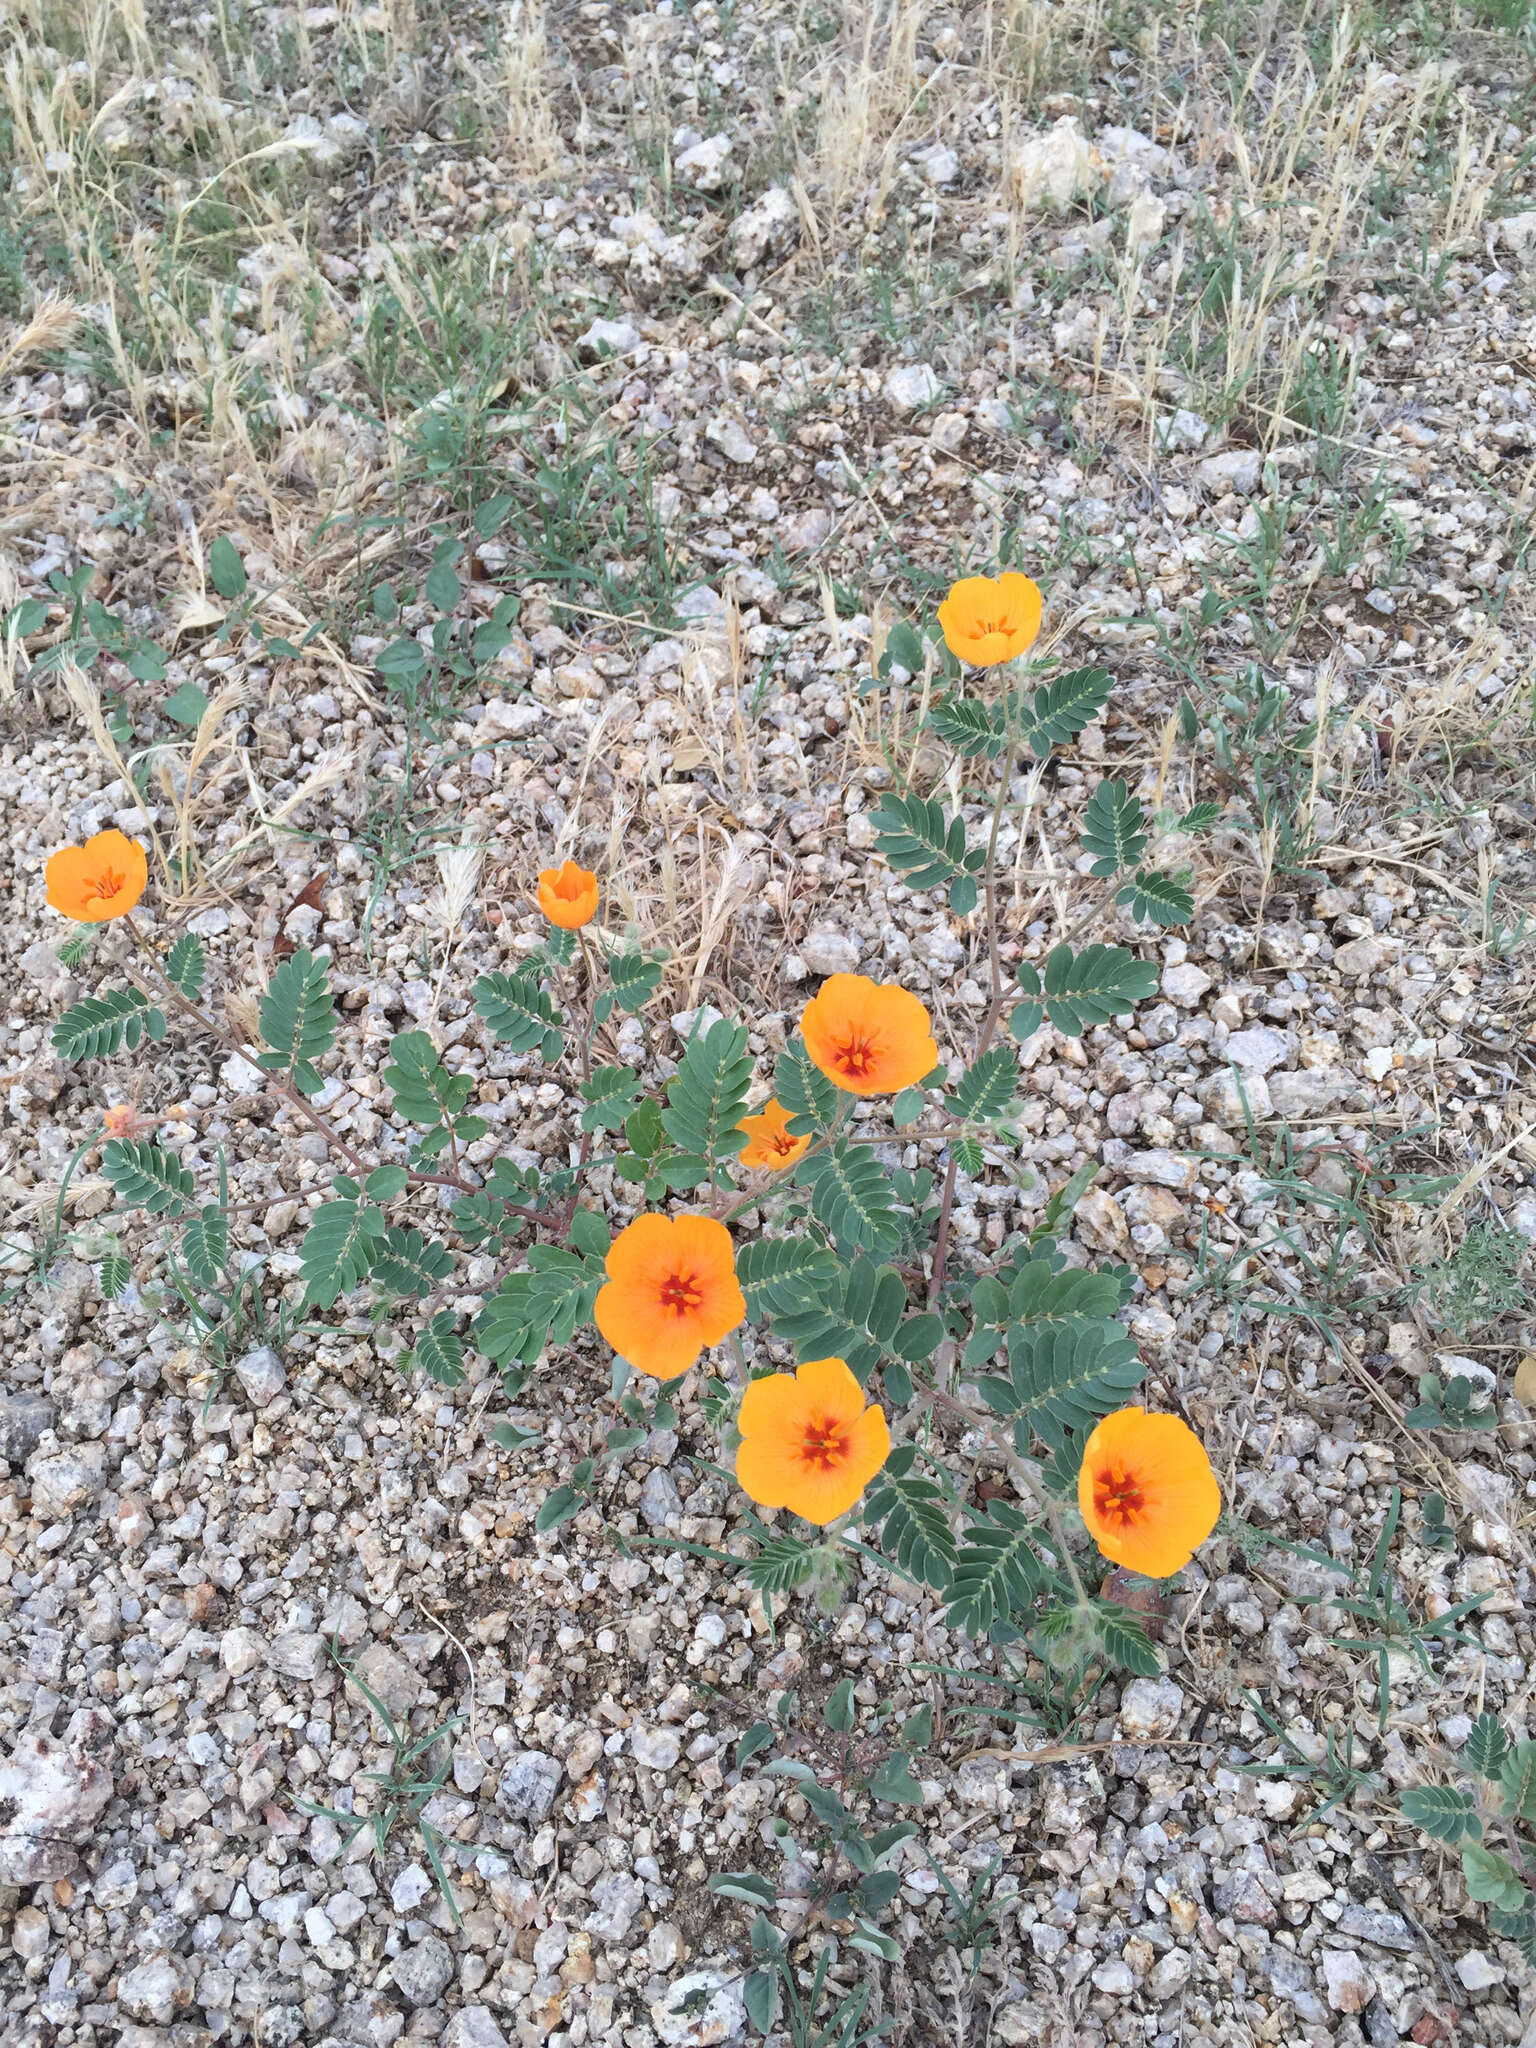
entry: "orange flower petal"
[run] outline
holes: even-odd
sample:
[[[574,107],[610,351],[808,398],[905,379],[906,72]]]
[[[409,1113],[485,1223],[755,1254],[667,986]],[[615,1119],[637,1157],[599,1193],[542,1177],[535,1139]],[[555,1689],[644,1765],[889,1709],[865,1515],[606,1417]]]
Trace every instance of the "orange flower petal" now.
[[[577,929],[589,923],[596,913],[600,893],[596,874],[567,860],[560,868],[541,871],[538,877],[537,896],[539,907],[551,922],[562,929]]]
[[[1041,626],[1043,599],[1037,584],[1018,572],[1006,572],[996,578],[978,577],[959,579],[952,587],[937,613],[947,646],[959,659],[975,666],[988,666],[1014,659],[1032,646]]]
[[[831,975],[801,1014],[801,1030],[811,1062],[840,1088],[860,1096],[894,1093],[923,1079],[939,1062],[926,1007],[910,991],[894,986],[880,985],[859,974]]]
[[[746,1134],[747,1142],[739,1155],[740,1162],[745,1168],[781,1171],[793,1165],[807,1149],[811,1141],[809,1135],[792,1135],[789,1131],[789,1114],[776,1098],[770,1098],[757,1113],[744,1116],[736,1128]]]
[[[600,1331],[617,1353],[639,1370],[667,1380],[689,1370],[705,1348],[717,1343],[745,1320],[746,1304],[735,1276],[733,1251],[729,1231],[715,1219],[696,1215],[668,1217],[650,1213],[634,1220],[613,1242],[604,1261],[608,1279],[595,1298],[594,1317]]]
[[[1214,1527],[1221,1510],[1220,1489],[1201,1442],[1180,1418],[1129,1407],[1101,1420],[1087,1441],[1079,1474],[1078,1500],[1085,1524],[1103,1556],[1149,1578],[1167,1578],[1184,1567]]]
[[[62,848],[50,857],[45,868],[45,894],[49,906],[76,921],[99,923],[128,913],[137,904],[147,885],[147,857],[142,846],[113,828],[93,836],[83,846]]]
[[[881,1408],[864,1406],[864,1393],[845,1361],[835,1358],[804,1363],[795,1375],[775,1374],[752,1381],[744,1394],[737,1421],[742,1437],[735,1464],[738,1481],[753,1500],[764,1507],[784,1507],[824,1527],[850,1510],[889,1455],[889,1431]]]

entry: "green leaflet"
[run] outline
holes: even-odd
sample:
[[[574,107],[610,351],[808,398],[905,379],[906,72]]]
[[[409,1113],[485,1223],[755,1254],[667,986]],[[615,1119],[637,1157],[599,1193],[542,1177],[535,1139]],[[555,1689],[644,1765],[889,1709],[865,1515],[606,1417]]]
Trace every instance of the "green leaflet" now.
[[[537,969],[526,968],[513,972],[492,972],[478,978],[473,989],[476,1012],[499,1043],[520,1054],[541,1050],[545,1064],[552,1064],[563,1055],[564,1045],[552,999],[540,984]]]
[[[1105,779],[1098,784],[1086,806],[1081,834],[1081,846],[1093,859],[1091,874],[1103,878],[1134,866],[1142,858],[1147,843],[1143,810],[1138,798],[1119,779]]]
[[[375,1242],[371,1276],[377,1285],[404,1297],[425,1298],[452,1275],[453,1261],[443,1244],[435,1239],[429,1240],[413,1228],[388,1224]]]
[[[1074,737],[1096,718],[1107,702],[1114,681],[1106,669],[1087,667],[1069,672],[1036,689],[1020,706],[1021,721],[1020,738],[1038,758],[1046,756],[1053,746]]]
[[[317,1208],[300,1249],[300,1271],[305,1283],[304,1305],[330,1308],[341,1295],[353,1292],[372,1269],[377,1242],[387,1226],[382,1211],[357,1199],[356,1183],[337,1181],[333,1186],[344,1186],[352,1191]]]
[[[916,1449],[906,1444],[893,1451],[874,1483],[862,1515],[864,1527],[880,1529],[883,1550],[900,1572],[943,1593],[950,1587],[959,1548],[949,1520],[952,1502],[934,1480],[913,1474]]]
[[[624,1127],[639,1105],[637,1072],[627,1065],[606,1065],[595,1068],[589,1078],[580,1085],[585,1106],[580,1115],[580,1127],[584,1132],[615,1131]]]
[[[843,1272],[831,1249],[808,1237],[756,1238],[740,1246],[736,1256],[737,1279],[746,1299],[749,1317],[754,1321],[813,1310],[825,1300],[829,1288],[841,1282]]]
[[[181,1246],[182,1257],[193,1280],[200,1286],[211,1288],[216,1286],[222,1277],[228,1255],[229,1235],[228,1219],[217,1204],[204,1207],[199,1217],[188,1224],[183,1234]]]
[[[805,1155],[795,1170],[797,1184],[809,1187],[812,1212],[835,1239],[850,1246],[882,1253],[896,1249],[901,1237],[901,1223],[886,1170],[868,1148],[839,1143],[821,1152]]]
[[[945,1096],[945,1107],[955,1120],[985,1124],[995,1122],[1013,1106],[1018,1093],[1018,1070],[1014,1053],[1005,1046],[997,1046],[982,1054]]]
[[[55,1024],[50,1038],[54,1049],[65,1060],[111,1057],[126,1046],[133,1050],[146,1033],[150,1012],[146,997],[136,988],[102,991],[73,1004]]]
[[[434,1317],[431,1324],[419,1333],[411,1358],[436,1383],[450,1387],[460,1385],[465,1377],[462,1343],[456,1332],[455,1318],[451,1310],[442,1310]]]
[[[1141,1383],[1145,1369],[1138,1349],[1117,1324],[1102,1319],[1074,1319],[1017,1326],[1008,1332],[1009,1377],[982,1377],[975,1384],[997,1412],[1017,1418],[1020,1436],[1027,1428],[1053,1449],[1060,1444],[1065,1432],[1081,1432],[1116,1407]]]
[[[1463,1751],[1463,1760],[1469,1768],[1482,1778],[1492,1780],[1498,1777],[1511,1745],[1507,1733],[1496,1715],[1485,1710],[1474,1722]]]
[[[1107,1662],[1136,1676],[1156,1677],[1162,1669],[1161,1661],[1141,1622],[1129,1611],[1111,1602],[1094,1600],[1091,1611],[1095,1638]]]
[[[831,1126],[843,1098],[838,1087],[811,1062],[802,1037],[797,1032],[779,1056],[775,1069],[775,1095],[790,1116],[789,1130],[795,1135],[820,1135]]]
[[[996,759],[1007,744],[1006,719],[1004,708],[989,706],[977,700],[958,696],[950,696],[940,700],[933,708],[929,721],[932,730],[944,741],[968,758]]]
[[[206,965],[203,943],[197,935],[189,932],[181,935],[169,948],[164,961],[164,970],[168,979],[188,1001],[197,1002],[201,999]]]
[[[294,1085],[304,1095],[318,1094],[324,1084],[315,1064],[335,1043],[336,1021],[327,976],[328,958],[300,948],[275,968],[259,1007],[261,1037],[271,1051],[261,1055],[259,1062],[266,1071],[291,1072]]]
[[[603,1022],[615,1005],[628,1012],[637,1012],[658,992],[664,968],[663,959],[649,957],[637,950],[612,954],[608,961],[609,988],[599,996],[595,1016],[596,1021]]]
[[[814,1553],[812,1547],[792,1536],[774,1536],[765,1540],[756,1555],[745,1564],[744,1574],[750,1584],[760,1591],[770,1593],[784,1593],[803,1583],[809,1577],[813,1567]]]
[[[180,1216],[196,1195],[193,1175],[172,1155],[150,1141],[111,1140],[103,1147],[102,1170],[126,1206],[145,1209],[150,1213]]]
[[[840,1356],[862,1384],[900,1331],[906,1303],[906,1288],[897,1270],[861,1255],[845,1265],[828,1254],[831,1266],[814,1291],[802,1287],[800,1300],[792,1304],[786,1298],[770,1317],[774,1336],[794,1347],[797,1363],[819,1357]]]
[[[1164,871],[1138,870],[1129,883],[1117,893],[1116,902],[1129,911],[1136,922],[1154,922],[1166,928],[1187,922],[1193,915],[1194,905],[1192,896],[1183,884]]]
[[[691,1036],[678,1069],[667,1086],[667,1106],[660,1114],[665,1132],[680,1152],[703,1162],[707,1179],[718,1158],[736,1155],[746,1140],[736,1127],[745,1110],[753,1069],[746,1028],[721,1018],[704,1033]]]
[[[390,1042],[391,1063],[384,1068],[383,1078],[393,1093],[395,1111],[409,1122],[430,1125],[460,1116],[476,1084],[471,1074],[450,1075],[440,1061],[430,1036],[422,1030],[396,1034]]]
[[[512,1363],[532,1364],[548,1346],[569,1343],[578,1323],[590,1317],[596,1295],[606,1276],[600,1259],[580,1256],[562,1247],[533,1246],[527,1270],[508,1275],[474,1320],[473,1333],[479,1350],[500,1367]]]
[[[1529,1895],[1518,1870],[1505,1858],[1476,1844],[1463,1844],[1461,1853],[1463,1873],[1470,1899],[1508,1913],[1518,1913],[1529,1903]]]
[[[1094,944],[1077,953],[1061,945],[1047,956],[1043,980],[1034,965],[1026,962],[1017,969],[1020,985],[1029,1000],[1016,1006],[1011,1017],[1012,1034],[1021,1041],[1031,1035],[1046,1016],[1065,1036],[1078,1037],[1090,1025],[1105,1023],[1155,993],[1159,979],[1156,963],[1139,959],[1124,948]]]
[[[1480,1840],[1482,1830],[1471,1795],[1464,1791],[1447,1786],[1428,1785],[1413,1788],[1403,1793],[1400,1806],[1404,1817],[1436,1839],[1453,1846],[1465,1839]]]
[[[951,883],[963,874],[974,874],[984,865],[984,850],[967,851],[964,821],[949,819],[936,801],[887,791],[870,817],[876,833],[876,849],[913,890],[923,890]]]
[[[1012,1614],[1029,1610],[1047,1581],[1035,1549],[1036,1529],[1034,1521],[1004,1501],[992,1500],[984,1517],[972,1522],[954,1562],[946,1601],[948,1624],[973,1636],[989,1636],[998,1622],[1007,1622]]]

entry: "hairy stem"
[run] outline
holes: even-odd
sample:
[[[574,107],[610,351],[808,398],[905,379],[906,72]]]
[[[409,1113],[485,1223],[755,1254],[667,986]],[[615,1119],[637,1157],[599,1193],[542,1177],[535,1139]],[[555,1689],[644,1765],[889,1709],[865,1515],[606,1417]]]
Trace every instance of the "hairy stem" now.
[[[1012,781],[1018,751],[1016,741],[1006,751],[993,805],[983,875],[991,997],[972,1062],[989,1049],[1002,1014],[1004,994],[997,912],[996,849]],[[930,1307],[939,1297],[946,1275],[958,1163],[951,1149],[946,1171],[936,1234],[928,1297]]]

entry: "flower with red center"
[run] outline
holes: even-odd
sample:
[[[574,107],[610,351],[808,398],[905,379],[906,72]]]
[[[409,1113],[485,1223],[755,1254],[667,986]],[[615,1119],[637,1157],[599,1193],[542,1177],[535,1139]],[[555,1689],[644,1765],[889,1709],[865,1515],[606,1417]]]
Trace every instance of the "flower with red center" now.
[[[739,1156],[742,1165],[750,1169],[784,1170],[793,1165],[806,1150],[810,1142],[810,1136],[792,1134],[789,1130],[789,1115],[777,1098],[770,1098],[757,1113],[742,1117],[736,1128],[747,1135],[747,1142]]]
[[[693,1213],[670,1218],[654,1213],[639,1217],[616,1236],[605,1258],[607,1281],[597,1294],[593,1312],[598,1328],[617,1353],[637,1369],[661,1379],[676,1378],[695,1364],[703,1349],[720,1341],[746,1319],[746,1303],[736,1279],[731,1238],[723,1223]]]
[[[92,923],[110,920],[132,911],[147,886],[147,858],[143,848],[114,828],[95,835],[82,846],[61,848],[48,859],[45,872],[46,899],[51,907],[73,920]]]
[[[1183,1568],[1214,1527],[1222,1507],[1219,1487],[1202,1444],[1179,1417],[1127,1408],[1102,1419],[1087,1439],[1079,1474],[1078,1503],[1086,1525],[1103,1556],[1148,1578],[1166,1578]]]
[[[551,923],[563,929],[576,929],[589,923],[596,914],[599,900],[599,887],[596,875],[567,860],[560,868],[541,871],[538,878],[537,899],[540,908]]]
[[[737,1421],[742,1440],[736,1456],[736,1475],[745,1492],[761,1507],[785,1507],[823,1528],[850,1510],[890,1455],[889,1431],[881,1408],[866,1405],[863,1391],[844,1359],[831,1358],[803,1363],[795,1374],[779,1373],[752,1380],[744,1393]]]
[[[973,577],[957,580],[936,613],[948,648],[959,659],[973,666],[989,666],[1012,660],[1032,646],[1042,624],[1042,593],[1032,580],[1017,572],[1007,572],[995,578]]]
[[[901,987],[879,985],[859,974],[833,974],[802,1012],[801,1029],[808,1055],[815,1066],[842,1090],[862,1096],[897,1092],[924,1079],[939,1062],[927,1010],[916,996]]]

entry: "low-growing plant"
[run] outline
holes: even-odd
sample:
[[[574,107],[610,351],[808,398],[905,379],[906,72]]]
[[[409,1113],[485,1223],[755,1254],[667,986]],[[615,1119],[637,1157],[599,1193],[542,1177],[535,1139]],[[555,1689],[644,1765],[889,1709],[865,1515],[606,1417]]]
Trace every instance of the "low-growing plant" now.
[[[1404,1791],[1400,1803],[1403,1816],[1429,1836],[1458,1853],[1468,1897],[1487,1908],[1490,1934],[1515,1943],[1528,1963],[1536,1964],[1536,1849],[1527,1830],[1536,1819],[1536,1742],[1512,1739],[1496,1715],[1485,1710],[1476,1717],[1461,1753],[1463,1785],[1427,1784]],[[1490,1846],[1490,1837],[1499,1840],[1507,1854]]]
[[[1036,1225],[984,1249],[959,1244],[954,1226],[960,1182],[1016,1151],[1022,1075],[1014,1045],[1048,1023],[1069,1040],[1125,1015],[1156,990],[1157,965],[1122,943],[1072,941],[1119,912],[1132,930],[1177,924],[1193,910],[1186,877],[1157,864],[1157,827],[1124,779],[1106,775],[1087,800],[1076,863],[1094,890],[1067,939],[1006,966],[998,898],[997,846],[1022,758],[1042,761],[1104,710],[1112,678],[1092,666],[1039,679],[1024,666],[1042,620],[1039,589],[1012,573],[958,582],[939,609],[946,684],[925,715],[964,795],[986,800],[980,831],[923,790],[891,788],[872,817],[877,851],[914,891],[945,891],[957,916],[981,915],[989,984],[981,1027],[963,1059],[942,1055],[927,1008],[911,990],[835,973],[806,1004],[761,1105],[747,1023],[700,1011],[669,1079],[656,1089],[626,1057],[618,1023],[656,997],[663,963],[600,925],[601,879],[570,861],[537,877],[549,935],[539,950],[474,980],[471,1018],[445,1042],[416,1027],[389,1041],[385,1135],[365,1148],[325,1114],[344,1081],[327,955],[302,946],[277,962],[257,1003],[215,999],[204,942],[187,930],[164,944],[133,917],[150,879],[145,851],[113,831],[49,860],[48,900],[66,916],[125,933],[97,988],[60,1018],[52,1042],[64,1059],[108,1061],[179,1030],[254,1064],[264,1090],[325,1143],[333,1172],[297,1191],[311,1208],[290,1290],[296,1312],[368,1314],[405,1335],[399,1362],[453,1386],[476,1348],[518,1402],[540,1365],[592,1325],[614,1352],[608,1404],[595,1404],[586,1453],[549,1491],[536,1520],[544,1532],[601,1503],[606,1472],[673,1408],[665,1390],[710,1356],[701,1401],[742,1491],[779,1524],[751,1516],[752,1554],[721,1558],[771,1602],[803,1588],[831,1613],[857,1560],[929,1587],[958,1631],[1020,1650],[1022,1681],[1081,1690],[1113,1669],[1152,1673],[1160,1661],[1135,1611],[1095,1589],[1094,1551],[1135,1575],[1177,1574],[1217,1522],[1220,1495],[1205,1452],[1186,1422],[1134,1406],[1145,1368],[1119,1317],[1134,1283],[1127,1268],[1070,1266],[1058,1243],[1092,1168],[1055,1192]],[[213,1288],[235,1214],[208,1161],[147,1136],[112,1136],[100,1161],[120,1205],[157,1227],[160,1261]],[[519,1163],[500,1150],[480,1087],[489,1064],[563,1088],[569,1149],[553,1167]],[[920,694],[932,644],[905,624],[888,637],[875,686]],[[441,650],[405,641],[380,666],[412,690],[453,657],[451,624]],[[592,1192],[599,1168],[648,1206],[612,1236]],[[450,551],[440,549],[427,592],[449,623],[459,587]],[[915,1140],[939,1151],[942,1171],[897,1161]],[[509,1451],[537,1433],[507,1421],[492,1428]],[[494,1273],[471,1286],[460,1262],[472,1254]],[[1007,1479],[980,1489],[988,1463]]]

